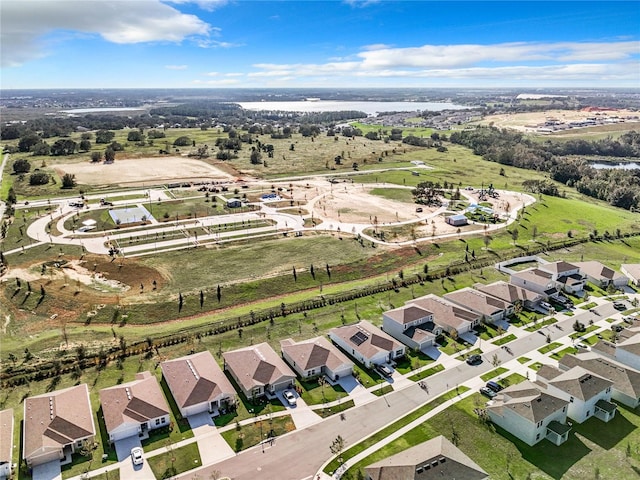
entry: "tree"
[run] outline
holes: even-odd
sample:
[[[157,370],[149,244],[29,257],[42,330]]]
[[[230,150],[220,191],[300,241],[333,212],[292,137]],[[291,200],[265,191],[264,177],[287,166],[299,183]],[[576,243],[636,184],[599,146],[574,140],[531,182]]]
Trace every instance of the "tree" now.
[[[250,160],[251,164],[256,165],[258,165],[262,163],[262,156],[259,150],[255,149],[256,150],[253,150],[250,156]]]
[[[310,269],[310,273],[313,279],[315,280],[315,272],[313,264],[311,264]]]
[[[41,137],[31,131],[21,137],[18,143],[18,150],[21,152],[29,152],[34,145],[41,141]]]
[[[43,172],[39,171],[37,171],[30,175],[29,182],[30,185],[45,185],[49,183],[49,179],[50,179],[49,175]]]
[[[56,156],[61,156],[70,155],[74,153],[77,147],[77,143],[72,140],[68,139],[60,139],[55,142],[51,147],[51,155]]]
[[[188,146],[192,144],[192,143],[191,139],[187,136],[180,136],[174,141],[173,145],[176,146]]]
[[[19,159],[15,161],[14,161],[12,166],[13,168],[14,173],[18,174],[22,174],[27,173],[31,170],[31,165],[28,160],[24,159]]]
[[[134,142],[139,142],[144,141],[144,137],[143,133],[138,130],[131,130],[130,132],[129,130],[127,137],[127,141]]]
[[[47,156],[51,154],[51,149],[50,145],[46,142],[44,141],[40,141],[31,148],[31,150],[34,156]]]
[[[6,200],[9,205],[12,205],[16,203],[17,201],[17,197],[13,187],[10,187],[8,192]]]
[[[65,189],[69,189],[75,187],[76,185],[75,175],[67,173],[63,175],[62,180],[62,188]]]
[[[113,149],[109,148],[107,148],[104,153],[105,161],[107,163],[113,163],[115,160],[115,152]]]
[[[217,300],[220,304],[221,298],[221,288],[219,284],[217,286]]]
[[[344,440],[339,434],[333,441],[330,447],[330,450],[332,454],[338,457],[338,461],[341,465],[343,461],[342,454],[345,444]]]
[[[517,241],[519,237],[519,232],[516,225],[513,229],[509,232],[513,241],[515,247]]]
[[[492,365],[497,368],[501,363],[501,361],[496,353],[492,356],[491,363]]]
[[[79,145],[79,150],[82,151],[89,151],[91,148],[91,143],[89,140],[85,139],[82,139]]]
[[[488,249],[489,245],[490,244],[492,240],[491,236],[487,235],[484,235],[483,239],[484,245],[485,243],[485,248]]]
[[[115,133],[111,131],[105,130],[98,130],[96,133],[96,138],[95,142],[98,144],[107,144],[111,142],[115,136]]]
[[[100,153],[100,152],[95,151],[91,153],[91,162],[94,163],[100,162],[102,156]]]
[[[203,308],[204,300],[204,294],[202,290],[200,290],[200,308]]]
[[[297,280],[297,275],[296,270],[294,265],[293,267],[293,274],[294,282],[298,281]]]

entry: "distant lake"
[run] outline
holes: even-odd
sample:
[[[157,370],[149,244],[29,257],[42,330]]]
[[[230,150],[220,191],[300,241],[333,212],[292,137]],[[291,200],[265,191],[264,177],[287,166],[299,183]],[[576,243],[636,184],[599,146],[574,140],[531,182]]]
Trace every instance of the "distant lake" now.
[[[409,102],[351,101],[315,100],[313,101],[280,101],[250,102],[236,102],[243,108],[248,110],[269,111],[306,112],[356,111],[361,111],[369,115],[374,115],[381,112],[401,112],[426,111],[459,110],[468,109],[469,107],[443,102],[439,103],[433,102]]]
[[[142,111],[146,109],[138,107],[97,107],[95,108],[86,108],[78,109],[62,110],[63,113],[78,114],[89,113],[106,112],[129,111]]]
[[[640,164],[635,162],[613,163],[593,163],[589,165],[596,169],[618,169],[629,170],[640,169]]]

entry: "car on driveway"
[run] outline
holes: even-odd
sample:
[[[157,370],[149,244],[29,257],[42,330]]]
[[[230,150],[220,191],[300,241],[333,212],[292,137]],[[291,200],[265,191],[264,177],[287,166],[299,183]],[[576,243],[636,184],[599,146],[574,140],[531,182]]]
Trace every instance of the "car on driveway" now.
[[[489,381],[486,383],[486,387],[492,390],[497,393],[503,389],[503,387],[496,382],[494,381]]]
[[[476,354],[474,354],[467,357],[466,362],[467,364],[472,365],[476,365],[482,363],[482,359],[480,355]]]
[[[393,372],[387,365],[381,364],[379,365],[377,365],[376,368],[383,376],[388,377],[392,376]]]
[[[131,455],[132,461],[134,465],[142,465],[144,461],[143,456],[143,449],[140,447],[134,447],[131,451]]]
[[[612,303],[615,309],[621,311],[626,309],[626,307],[625,303],[617,301]]]
[[[290,406],[294,406],[297,405],[297,399],[294,393],[290,390],[286,390],[283,392],[283,396]]]
[[[484,386],[479,389],[480,393],[491,399],[493,399],[497,394],[495,391],[485,386]]]
[[[576,344],[576,347],[579,349],[581,349],[589,351],[591,350],[591,347],[587,344],[583,342],[580,342]]]

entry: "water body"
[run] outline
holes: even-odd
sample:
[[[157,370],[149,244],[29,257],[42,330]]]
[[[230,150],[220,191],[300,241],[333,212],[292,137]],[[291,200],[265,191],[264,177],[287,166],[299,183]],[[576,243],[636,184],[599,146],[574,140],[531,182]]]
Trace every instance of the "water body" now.
[[[589,165],[596,169],[616,169],[629,170],[640,169],[640,164],[635,162],[626,162],[622,163],[593,163]]]
[[[381,112],[404,112],[425,111],[459,110],[468,109],[469,107],[444,102],[440,103],[432,102],[409,102],[351,101],[314,100],[312,101],[288,101],[242,102],[237,102],[241,107],[248,110],[267,111],[310,112],[355,111],[361,111],[370,115],[374,115]]]
[[[142,111],[146,109],[137,107],[98,107],[94,108],[86,108],[78,109],[62,110],[63,113],[78,114],[104,112],[132,111]]]

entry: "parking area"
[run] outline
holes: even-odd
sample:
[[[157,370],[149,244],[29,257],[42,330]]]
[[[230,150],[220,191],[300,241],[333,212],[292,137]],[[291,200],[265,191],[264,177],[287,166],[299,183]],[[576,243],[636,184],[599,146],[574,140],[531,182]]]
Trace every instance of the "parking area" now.
[[[117,440],[114,445],[116,450],[118,461],[121,461],[130,457],[131,450],[135,447],[141,447],[141,443],[139,438],[136,434],[135,436],[128,437],[121,440]]]
[[[32,480],[61,480],[61,466],[59,460],[55,460],[44,464],[33,467],[32,474]]]

